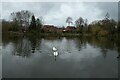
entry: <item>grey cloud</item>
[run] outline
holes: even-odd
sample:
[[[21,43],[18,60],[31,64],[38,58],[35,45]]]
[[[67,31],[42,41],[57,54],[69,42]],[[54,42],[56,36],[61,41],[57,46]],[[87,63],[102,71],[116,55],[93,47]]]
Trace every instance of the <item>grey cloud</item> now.
[[[79,17],[87,18],[89,22],[91,22],[95,20],[102,19],[103,19],[106,13],[109,12],[109,13],[111,17],[111,18],[116,19],[118,18],[117,13],[118,15],[118,6],[116,1],[116,3],[114,2],[103,2],[99,3],[95,2],[77,2],[79,3],[73,2],[17,2],[19,3],[15,2],[3,2],[2,7],[3,11],[2,12],[2,17],[6,19],[9,19],[9,16],[11,12],[23,10],[28,10],[32,12],[38,17],[43,16],[44,20],[46,24],[52,24],[62,26],[62,25],[66,25],[65,20],[68,16],[71,16],[73,18],[73,22],[74,21]]]
[[[118,19],[120,22],[120,1],[118,4]]]
[[[103,15],[104,15],[108,12],[110,15],[110,17],[116,20],[118,20],[118,2],[102,2],[98,3],[100,5],[98,6],[103,12],[102,16]]]

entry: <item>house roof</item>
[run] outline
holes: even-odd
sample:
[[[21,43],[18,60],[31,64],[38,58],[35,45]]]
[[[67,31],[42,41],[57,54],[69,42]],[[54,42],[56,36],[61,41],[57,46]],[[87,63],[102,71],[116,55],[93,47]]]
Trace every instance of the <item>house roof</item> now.
[[[67,26],[65,29],[66,31],[75,30],[77,28],[74,26]]]
[[[76,29],[76,27],[74,26],[67,26],[66,28],[72,29]]]

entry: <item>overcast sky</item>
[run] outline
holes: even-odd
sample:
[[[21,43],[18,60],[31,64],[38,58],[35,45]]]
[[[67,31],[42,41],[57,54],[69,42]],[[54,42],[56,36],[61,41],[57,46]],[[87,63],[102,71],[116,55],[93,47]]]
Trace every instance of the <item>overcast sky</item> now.
[[[95,20],[103,19],[104,18],[106,13],[108,12],[110,15],[110,17],[116,20],[117,20],[118,16],[118,3],[116,2],[3,2],[2,5],[2,18],[8,20],[9,20],[10,13],[22,10],[28,10],[34,13],[35,16],[38,17],[42,16],[44,20],[45,24],[53,24],[59,26],[66,25],[65,21],[68,16],[72,17],[73,18],[73,22],[80,17],[87,18],[89,23]]]

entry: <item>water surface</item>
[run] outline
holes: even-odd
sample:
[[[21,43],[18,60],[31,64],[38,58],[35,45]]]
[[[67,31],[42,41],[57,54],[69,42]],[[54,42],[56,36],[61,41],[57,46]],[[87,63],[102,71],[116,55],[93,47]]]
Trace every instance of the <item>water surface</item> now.
[[[40,38],[28,37],[24,37],[22,38],[16,38],[3,40],[3,44],[2,42],[3,48],[3,77],[6,78],[45,78],[43,77],[50,78],[117,78],[118,76],[118,63],[120,51],[120,47],[117,41],[111,39],[105,38],[84,37],[79,37],[81,38],[75,37],[70,38],[66,37],[57,37],[59,38],[51,37],[44,37]],[[58,56],[54,56],[53,53],[54,52],[51,48],[56,47],[59,55]]]

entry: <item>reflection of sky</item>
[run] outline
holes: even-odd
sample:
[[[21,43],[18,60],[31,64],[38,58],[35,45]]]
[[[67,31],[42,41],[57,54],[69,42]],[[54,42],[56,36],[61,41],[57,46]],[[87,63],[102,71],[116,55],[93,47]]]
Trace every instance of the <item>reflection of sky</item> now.
[[[99,48],[95,48],[88,44],[87,43],[86,48],[83,48],[79,51],[77,47],[76,48],[75,40],[73,39],[68,39],[64,38],[61,40],[50,40],[42,39],[41,43],[39,47],[39,50],[34,53],[31,57],[25,58],[18,56],[12,55],[12,54],[16,47],[11,43],[10,43],[6,46],[3,47],[3,54],[4,59],[3,64],[3,74],[5,77],[5,73],[8,74],[7,77],[46,77],[79,77],[83,78],[98,77],[116,77],[118,65],[116,59],[117,54],[112,54],[117,52],[113,50],[108,50],[107,55],[107,56],[105,59],[102,55]],[[54,61],[54,56],[49,56],[49,54],[52,54],[52,47],[54,46],[57,48],[60,55],[58,56],[56,61]],[[40,50],[41,52],[38,51]],[[28,42],[27,40],[26,42]]]
[[[69,55],[65,54],[67,55],[61,55],[60,57],[63,59],[69,59],[67,58],[74,59],[76,62],[78,60],[79,61],[84,58],[85,59],[90,59],[96,57],[100,55],[100,51],[98,51],[98,50],[93,48],[92,46],[88,45],[87,44],[87,48],[82,50],[82,51],[75,50],[75,48],[72,48],[71,50],[71,54]],[[74,46],[73,45],[73,47],[74,47]]]
[[[88,44],[86,49],[82,49],[82,51],[78,51],[78,49],[74,46],[76,46],[75,41],[71,40],[68,40],[65,38],[64,37],[62,41],[53,41],[55,42],[52,41],[44,40],[44,45],[52,49],[52,47],[56,47],[57,48],[59,53],[60,53],[60,58],[63,59],[74,59],[76,62],[78,60],[79,61],[84,58],[85,58],[89,59],[90,57],[90,59],[96,57],[100,55],[100,51],[97,49],[96,49],[89,45]]]

